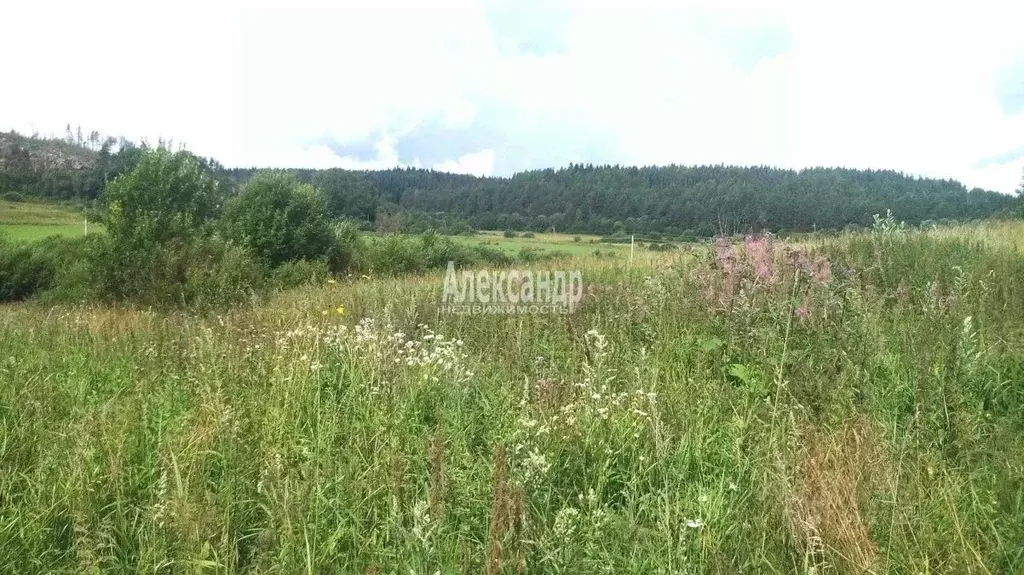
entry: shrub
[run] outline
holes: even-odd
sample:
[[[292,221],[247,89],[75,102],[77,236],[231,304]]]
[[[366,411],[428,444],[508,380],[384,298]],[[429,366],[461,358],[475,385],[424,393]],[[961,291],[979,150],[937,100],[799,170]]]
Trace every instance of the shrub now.
[[[24,197],[19,193],[11,191],[3,194],[0,199],[10,202],[19,203],[24,201]]]
[[[74,302],[79,303],[96,299],[102,296],[102,274],[111,254],[110,239],[104,234],[94,234],[86,237],[50,237],[36,243],[32,247],[46,255],[54,265],[53,279],[49,288],[38,294],[39,299],[51,302]]]
[[[104,198],[106,210],[106,228],[117,250],[144,251],[166,243],[185,240],[207,234],[218,211],[219,201],[215,182],[208,176],[202,163],[188,152],[171,153],[165,150],[146,150],[133,171],[117,178],[107,185]]]
[[[229,244],[219,237],[201,237],[193,240],[170,243],[158,246],[144,252],[119,251],[113,241],[105,256],[98,260],[103,266],[98,274],[100,289],[103,298],[116,301],[129,301],[146,306],[161,308],[185,307],[202,311],[234,304],[249,298],[264,285],[265,270],[245,248]]]
[[[184,272],[184,280],[174,294],[173,304],[195,310],[204,311],[221,308],[251,300],[265,286],[264,270],[249,252],[237,246],[230,245],[219,239],[209,239],[204,241],[192,243],[184,252],[174,254],[177,263]]]
[[[503,234],[505,238],[514,238],[518,236],[517,232],[513,230],[504,230]]]
[[[339,274],[351,268],[358,266],[358,259],[365,250],[358,223],[350,221],[343,221],[334,225],[333,232],[333,243],[327,257],[328,270],[332,273]]]
[[[289,261],[308,260],[327,260],[335,246],[335,238],[327,217],[324,199],[312,186],[300,184],[293,174],[277,171],[263,171],[256,174],[246,185],[242,192],[227,203],[222,224],[225,236],[250,250],[265,265],[272,268]]]
[[[322,261],[299,260],[294,262],[287,262],[272,270],[270,277],[270,284],[277,289],[285,289],[302,285],[323,282],[330,274],[327,263]]]
[[[524,238],[534,238],[535,236],[534,232],[530,231],[527,231],[522,234],[523,239]]]
[[[547,252],[533,247],[525,246],[519,250],[519,252],[517,257],[518,261],[527,262],[536,262],[554,258],[564,254],[561,252]]]
[[[26,299],[41,291],[50,287],[54,278],[55,262],[45,252],[24,244],[14,244],[5,240],[0,240],[0,302],[7,301],[16,301]]]
[[[450,260],[461,266],[490,264],[495,265],[503,265],[511,263],[513,259],[501,250],[480,246],[467,246],[448,237],[434,234],[424,234],[420,236],[398,235],[390,235],[373,238],[361,245],[357,257],[359,271],[388,275],[418,273],[432,269],[444,269]]]

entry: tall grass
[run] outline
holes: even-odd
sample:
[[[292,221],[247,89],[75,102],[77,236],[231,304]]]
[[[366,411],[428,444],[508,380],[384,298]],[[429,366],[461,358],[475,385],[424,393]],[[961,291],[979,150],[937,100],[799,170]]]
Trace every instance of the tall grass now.
[[[581,311],[569,316],[438,316],[442,275],[351,281],[298,287],[261,304],[202,318],[101,307],[6,306],[0,322],[0,572],[680,573],[686,572],[917,573],[1011,573],[1024,569],[1024,324],[1021,312],[1024,259],[1000,242],[903,233],[884,236],[854,235],[802,247],[754,240],[695,253],[642,253],[634,261],[579,258],[537,264],[541,268],[583,269],[587,292]]]

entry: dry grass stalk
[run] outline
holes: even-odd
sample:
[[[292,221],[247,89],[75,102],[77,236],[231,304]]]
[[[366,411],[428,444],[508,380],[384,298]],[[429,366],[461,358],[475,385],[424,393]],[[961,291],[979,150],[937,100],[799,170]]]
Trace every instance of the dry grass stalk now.
[[[809,430],[804,437],[804,446],[799,459],[796,490],[790,504],[790,519],[792,528],[805,556],[814,558],[819,567],[828,567],[826,552],[831,552],[845,568],[857,573],[874,573],[878,564],[878,546],[871,538],[861,511],[861,503],[866,497],[872,471],[878,464],[869,426],[864,420],[854,420],[834,434],[828,434],[816,429]]]

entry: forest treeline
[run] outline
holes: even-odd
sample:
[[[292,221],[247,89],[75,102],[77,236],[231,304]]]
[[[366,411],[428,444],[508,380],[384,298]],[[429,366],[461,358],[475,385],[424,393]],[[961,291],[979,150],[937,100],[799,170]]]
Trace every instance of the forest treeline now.
[[[312,184],[325,195],[331,216],[358,220],[386,231],[437,229],[456,233],[473,228],[604,234],[619,232],[705,238],[716,234],[770,230],[774,232],[806,231],[871,225],[873,215],[889,211],[911,224],[1020,215],[1022,198],[980,189],[969,190],[958,181],[913,177],[895,171],[815,168],[796,171],[770,167],[706,166],[679,166],[637,167],[575,164],[559,169],[532,170],[507,177],[480,177],[409,168],[362,172],[339,170],[292,170],[301,182]],[[91,162],[83,167],[47,167],[33,161],[29,148],[42,140],[6,134],[6,146],[0,146],[0,192],[66,200],[98,200],[106,182],[133,168],[148,145],[113,139],[75,142],[70,127],[68,141],[56,140],[62,146],[77,146],[90,152]],[[255,168],[226,168],[215,160],[199,158],[229,196],[256,173]]]

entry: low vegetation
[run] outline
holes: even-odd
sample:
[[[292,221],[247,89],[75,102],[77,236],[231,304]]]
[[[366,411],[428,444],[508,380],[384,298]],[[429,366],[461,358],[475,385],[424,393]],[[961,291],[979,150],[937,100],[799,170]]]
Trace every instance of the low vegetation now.
[[[676,573],[680,572],[923,573],[1010,573],[1024,570],[1024,307],[1024,258],[1014,239],[1024,232],[1022,224],[992,224],[919,232],[882,217],[871,230],[831,238],[812,236],[788,242],[758,235],[691,250],[552,260],[538,269],[582,269],[587,295],[574,315],[439,316],[441,274],[328,280],[295,263],[276,267],[274,273],[315,274],[319,280],[207,316],[94,305],[10,304],[0,316],[0,418],[0,572],[29,572]],[[401,260],[401,241],[429,251],[428,239],[368,236],[380,258]]]
[[[0,573],[142,572],[549,573],[1011,573],[1024,571],[1024,225],[1011,219],[957,225],[939,220],[908,226],[889,213],[827,233],[728,235],[698,242],[707,230],[681,229],[666,211],[659,219],[612,221],[604,210],[629,209],[604,187],[588,197],[595,209],[580,219],[557,218],[468,210],[469,219],[427,209],[456,198],[479,200],[505,184],[409,170],[378,173],[373,181],[345,171],[235,173],[186,152],[126,147],[111,156],[97,138],[92,180],[106,182],[97,203],[80,208],[39,203],[34,195],[3,196],[0,212]],[[572,314],[461,315],[441,312],[442,274],[450,262],[462,270],[489,268],[581,271],[586,295]],[[535,191],[566,184],[565,198],[589,188],[582,183],[690,178],[727,174],[767,178],[781,189],[845,177],[911,185],[895,174],[716,170],[577,168],[510,179]],[[1019,198],[1000,199],[921,180],[942,198],[983,215],[1010,214]],[[436,187],[410,200],[382,192],[419,177]],[[50,185],[20,150],[14,181]],[[487,220],[503,231],[472,234],[467,222]],[[82,226],[82,234],[27,233]]]

